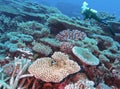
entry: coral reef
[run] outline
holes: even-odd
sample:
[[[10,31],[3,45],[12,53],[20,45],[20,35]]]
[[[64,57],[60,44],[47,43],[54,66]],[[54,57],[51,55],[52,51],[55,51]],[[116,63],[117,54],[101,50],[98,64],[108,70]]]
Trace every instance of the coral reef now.
[[[120,89],[120,19],[116,17],[105,12],[100,12],[98,16],[106,20],[107,20],[108,24],[114,29],[115,35],[114,37],[109,33],[109,29],[107,25],[100,24],[100,23],[92,19],[85,20],[79,17],[71,17],[71,18],[67,16],[62,14],[57,8],[49,7],[33,2],[31,2],[28,0],[24,2],[21,0],[0,0],[0,89]]]

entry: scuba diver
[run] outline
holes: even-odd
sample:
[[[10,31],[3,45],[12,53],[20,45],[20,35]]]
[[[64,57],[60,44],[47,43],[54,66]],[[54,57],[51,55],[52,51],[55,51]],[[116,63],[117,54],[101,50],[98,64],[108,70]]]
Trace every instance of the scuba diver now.
[[[91,8],[87,7],[88,5],[88,3],[87,2],[83,2],[83,4],[81,8],[82,9],[81,12],[83,16],[84,14],[85,18],[83,19],[92,19],[90,18],[94,19],[99,22],[105,25],[109,28],[110,33],[114,36],[115,36],[115,34],[112,28],[108,23],[108,22],[102,19],[97,15],[97,11]]]

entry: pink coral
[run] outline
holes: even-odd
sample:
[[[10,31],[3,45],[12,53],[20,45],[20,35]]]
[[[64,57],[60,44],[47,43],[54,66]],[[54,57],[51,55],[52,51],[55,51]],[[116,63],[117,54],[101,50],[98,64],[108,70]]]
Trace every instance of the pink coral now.
[[[86,37],[86,33],[82,32],[78,30],[73,30],[67,29],[69,30],[64,30],[60,32],[60,33],[56,35],[56,39],[61,40],[59,41],[64,41],[77,40],[81,40],[85,38]]]
[[[62,42],[62,44],[60,46],[60,50],[63,52],[67,53],[71,53],[72,51],[72,49],[74,45],[69,42]]]
[[[94,82],[87,79],[82,79],[84,80],[80,80],[75,83],[72,83],[65,86],[65,89],[96,89],[94,86]]]
[[[78,72],[80,70],[80,66],[75,62],[74,61],[69,59],[68,55],[66,55],[63,53],[59,52],[55,52],[52,56],[52,58],[46,57],[38,59],[29,67],[28,71],[38,79],[40,79],[47,82],[59,82],[61,81],[70,74],[72,74]]]

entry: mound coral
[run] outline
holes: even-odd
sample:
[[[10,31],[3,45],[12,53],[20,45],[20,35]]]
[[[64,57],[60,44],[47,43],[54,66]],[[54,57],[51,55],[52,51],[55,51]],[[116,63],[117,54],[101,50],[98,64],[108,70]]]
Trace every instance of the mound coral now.
[[[72,60],[69,59],[68,55],[66,55],[63,53],[59,52],[55,52],[52,56],[52,58],[46,57],[38,59],[29,67],[28,71],[32,74],[38,79],[40,79],[47,82],[59,82],[61,81],[70,74],[72,74],[78,72],[80,70],[80,66],[78,66],[78,64]]]
[[[47,56],[52,53],[52,51],[51,47],[45,45],[41,43],[35,43],[37,42],[34,43],[33,41],[33,45],[34,45],[32,49],[34,49],[32,50],[43,55]]]
[[[88,49],[75,46],[75,47],[72,48],[72,50],[73,54],[77,57],[84,63],[88,65],[98,65],[99,63],[99,59],[96,57],[90,52],[89,51]]]

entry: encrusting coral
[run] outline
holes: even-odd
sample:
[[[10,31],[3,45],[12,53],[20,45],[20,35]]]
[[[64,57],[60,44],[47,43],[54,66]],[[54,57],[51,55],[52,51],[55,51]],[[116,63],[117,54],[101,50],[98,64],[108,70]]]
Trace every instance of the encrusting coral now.
[[[76,72],[80,71],[81,68],[80,67],[77,63],[72,60],[69,59],[69,56],[64,54],[65,53],[59,52],[55,52],[52,56],[52,58],[46,57],[38,59],[29,67],[28,71],[32,74],[38,79],[40,79],[46,82],[60,82],[66,77],[70,74],[76,73]]]

